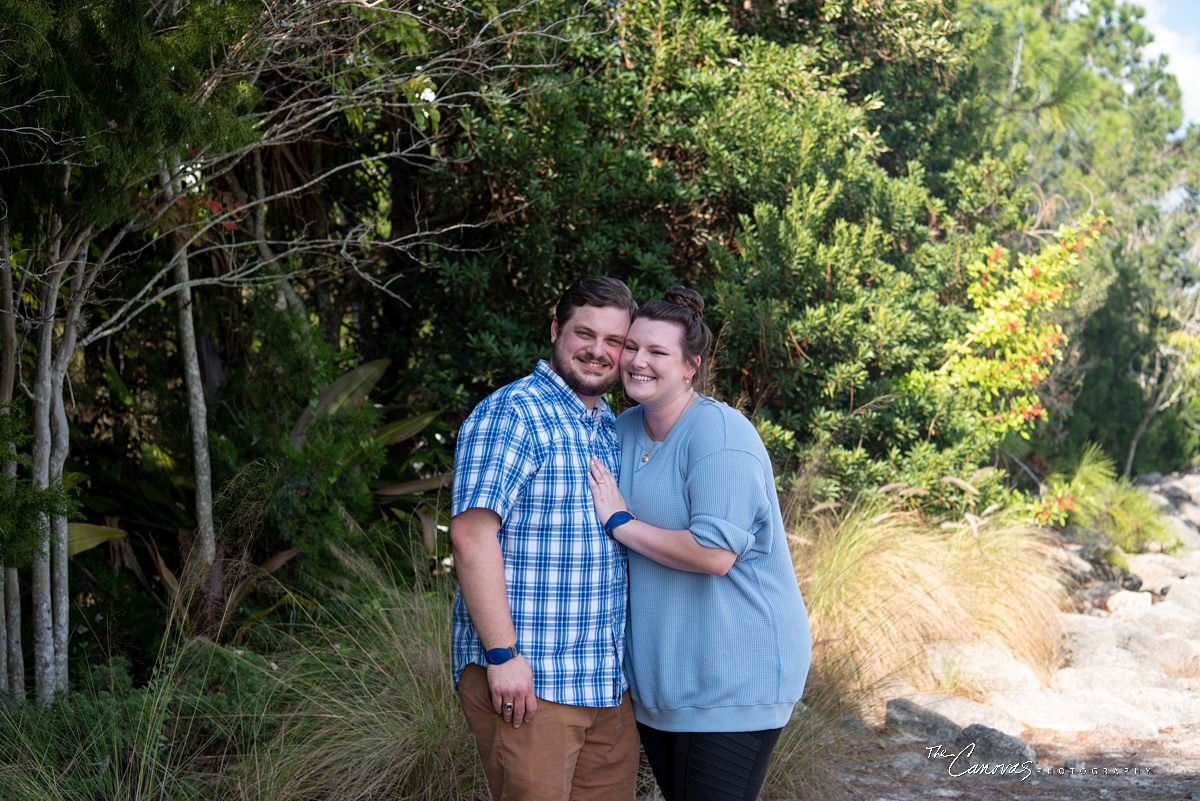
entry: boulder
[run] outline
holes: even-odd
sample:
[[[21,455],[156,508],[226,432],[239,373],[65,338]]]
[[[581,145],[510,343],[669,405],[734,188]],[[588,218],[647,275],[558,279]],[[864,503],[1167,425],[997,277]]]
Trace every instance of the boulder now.
[[[1140,636],[1152,636],[1152,633],[1142,632],[1133,622],[1111,617],[1095,617],[1077,614],[1060,614],[1058,618],[1060,627],[1063,633],[1068,666],[1083,669],[1093,668],[1101,670],[1140,670],[1144,667],[1127,645]]]
[[[1156,505],[1161,510],[1169,512],[1172,511],[1172,504],[1165,496],[1153,490],[1146,490],[1145,493],[1150,501]]]
[[[1115,581],[1106,581],[1102,582],[1090,582],[1071,593],[1072,600],[1078,609],[1082,611],[1093,609],[1103,608],[1109,597],[1121,590],[1120,584]]]
[[[1200,475],[1192,474],[1186,474],[1178,477],[1176,480],[1195,497],[1200,496]]]
[[[927,662],[934,677],[943,684],[965,684],[972,687],[995,691],[1011,689],[1035,689],[1041,687],[1041,683],[1035,671],[1028,666],[1002,653],[979,645],[941,641],[927,646],[926,652]]]
[[[1176,503],[1176,515],[1178,516],[1193,526],[1200,526],[1200,506],[1190,499]]]
[[[1200,614],[1192,607],[1193,599],[1188,598],[1188,591],[1180,588],[1191,585],[1184,581],[1171,587],[1161,602],[1154,604],[1148,608],[1138,608],[1125,611],[1118,617],[1121,621],[1133,625],[1144,635],[1151,635],[1159,637],[1174,636],[1193,641],[1200,642]],[[1118,620],[1117,616],[1109,620]]]
[[[1085,668],[1067,667],[1057,671],[1053,679],[1053,689],[1065,693],[1094,690],[1101,690],[1120,695],[1129,688],[1151,686],[1175,690],[1187,690],[1186,683],[1163,672],[1138,668],[1105,668],[1089,667]]]
[[[1135,480],[1140,483],[1147,485],[1156,485],[1162,481],[1163,475],[1157,472],[1152,472],[1145,474],[1136,476]]]
[[[961,729],[947,718],[923,707],[919,704],[907,698],[896,698],[886,701],[886,726],[932,743],[946,744],[953,743]]]
[[[1086,732],[1098,730],[1110,733],[1121,733],[1132,737],[1149,738],[1158,736],[1159,727],[1152,718],[1110,692],[1091,690],[1062,693],[1040,690],[1016,690],[994,695],[988,702],[1021,720],[1027,727],[1066,732]]]
[[[1161,728],[1192,728],[1200,725],[1200,699],[1191,693],[1165,688],[1134,686],[1122,693],[1122,698],[1134,706],[1153,721]]]
[[[1200,536],[1195,525],[1180,517],[1173,515],[1162,516],[1162,522],[1186,548],[1193,550],[1200,550]]]
[[[1142,579],[1144,590],[1162,594],[1163,589],[1186,577],[1189,571],[1187,566],[1178,559],[1164,554],[1128,554],[1126,558],[1131,572]]]
[[[1050,557],[1061,571],[1067,574],[1074,583],[1082,583],[1097,579],[1097,572],[1095,566],[1080,555],[1081,546],[1074,544],[1069,544],[1062,547],[1056,547],[1049,550]]]
[[[1200,620],[1200,586],[1197,586],[1197,580],[1178,581],[1170,585],[1166,597],[1174,604],[1194,612]]]
[[[1032,747],[1017,738],[986,726],[976,724],[963,729],[954,743],[957,754],[955,761],[955,774],[964,775],[959,771],[975,766],[987,767],[983,774],[990,775],[993,770],[998,775],[1021,779],[1036,771],[1036,755]]]
[[[1156,491],[1177,505],[1184,503],[1193,503],[1193,496],[1191,490],[1177,479],[1167,478],[1160,482],[1157,487]]]
[[[1015,737],[1020,735],[1025,727],[1020,721],[1006,713],[982,703],[959,697],[939,694],[923,694],[906,698],[922,708],[946,719],[958,727],[963,728],[976,724],[983,725]]]
[[[1109,612],[1115,615],[1119,615],[1134,610],[1147,609],[1153,604],[1153,596],[1147,592],[1136,592],[1124,589],[1113,594],[1106,600],[1105,605]]]

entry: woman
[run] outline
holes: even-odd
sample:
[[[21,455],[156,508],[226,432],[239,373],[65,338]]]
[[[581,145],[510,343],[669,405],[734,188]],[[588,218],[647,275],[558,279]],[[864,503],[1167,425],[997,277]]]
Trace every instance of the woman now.
[[[678,286],[638,309],[628,333],[620,365],[626,394],[639,404],[617,419],[621,463],[619,487],[600,461],[592,459],[589,481],[597,511],[610,535],[629,548],[630,608],[626,664],[642,743],[665,801],[756,799],[773,749],[803,689],[811,654],[810,627],[792,566],[769,457],[753,425],[739,412],[694,390],[703,382],[713,335],[702,320],[703,298],[694,291]]]

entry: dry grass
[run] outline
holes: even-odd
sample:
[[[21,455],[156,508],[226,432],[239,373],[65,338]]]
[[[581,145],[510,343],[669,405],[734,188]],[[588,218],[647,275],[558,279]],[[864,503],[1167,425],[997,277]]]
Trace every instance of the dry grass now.
[[[791,538],[794,562],[810,616],[814,641],[813,663],[803,701],[777,746],[763,798],[840,801],[854,794],[845,782],[857,745],[870,735],[848,718],[876,721],[888,690],[899,680],[922,689],[972,696],[984,691],[953,671],[943,672],[940,686],[926,658],[929,645],[945,641],[977,644],[1000,650],[1046,674],[1058,662],[1058,634],[1055,617],[1063,592],[1041,532],[1003,517],[967,519],[935,525],[885,499],[854,502],[837,515],[827,511],[798,520]]]
[[[892,681],[902,680],[919,687],[932,688],[933,677],[926,660],[926,646],[939,640],[974,643],[1000,650],[1046,674],[1057,661],[1058,635],[1054,617],[1062,592],[1039,531],[1002,517],[976,518],[933,526],[918,515],[880,500],[856,502],[838,515],[823,513],[803,519],[793,540],[793,556],[812,622],[818,676],[823,669],[822,654],[835,654],[861,700],[879,701],[878,691]]]

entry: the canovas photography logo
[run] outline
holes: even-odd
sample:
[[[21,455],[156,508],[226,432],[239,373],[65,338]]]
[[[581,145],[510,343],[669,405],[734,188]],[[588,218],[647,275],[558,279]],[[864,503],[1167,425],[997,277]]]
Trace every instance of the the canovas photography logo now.
[[[969,775],[1009,776],[1019,777],[1022,782],[1033,775],[1036,769],[1036,763],[1033,759],[1020,762],[980,762],[972,759],[977,745],[973,742],[958,751],[947,750],[944,745],[937,745],[926,748],[927,759],[950,760],[946,769],[950,776],[957,777]]]
[[[942,745],[929,746],[925,750],[927,760],[947,760],[946,767],[948,775],[953,777],[974,776],[1002,776],[1016,778],[1022,781],[1037,776],[1106,776],[1110,777],[1138,775],[1152,775],[1153,769],[1133,766],[1092,766],[1082,765],[1055,767],[1038,765],[1035,760],[1029,759],[1018,762],[992,761],[980,761],[974,758],[976,744],[972,742],[956,752]]]

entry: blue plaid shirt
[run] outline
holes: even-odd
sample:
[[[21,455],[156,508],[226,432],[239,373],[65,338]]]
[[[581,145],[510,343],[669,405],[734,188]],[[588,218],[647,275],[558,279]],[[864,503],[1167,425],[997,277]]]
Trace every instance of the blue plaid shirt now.
[[[593,506],[587,479],[590,456],[598,456],[615,475],[620,468],[614,416],[602,398],[591,412],[545,361],[540,361],[534,373],[493,393],[480,403],[460,429],[456,449],[451,514],[477,507],[494,510],[502,520],[498,536],[503,555],[508,598],[517,638],[517,646],[532,668],[535,696],[557,703],[591,707],[617,706],[628,684],[622,671],[627,605],[627,560],[624,548],[606,534]],[[460,590],[456,595],[453,617],[452,656],[455,684],[468,663],[485,665],[483,646],[469,616]]]

